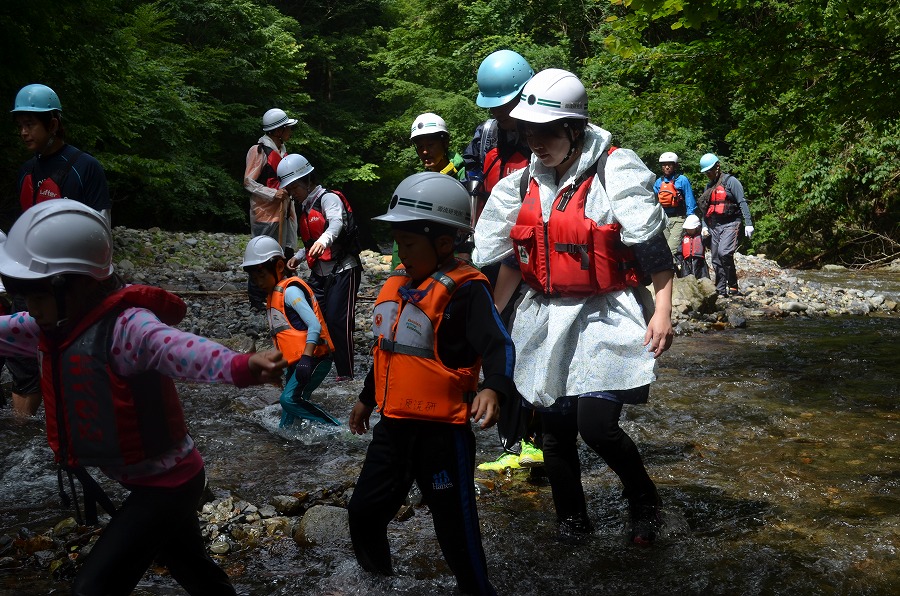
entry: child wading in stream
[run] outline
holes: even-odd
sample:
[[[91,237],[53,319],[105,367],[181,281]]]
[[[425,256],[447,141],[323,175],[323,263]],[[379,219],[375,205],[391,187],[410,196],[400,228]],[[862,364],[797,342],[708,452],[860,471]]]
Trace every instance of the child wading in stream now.
[[[314,391],[331,370],[333,347],[325,322],[312,288],[299,277],[287,275],[285,254],[276,240],[267,236],[257,236],[248,241],[242,266],[253,283],[267,294],[266,307],[269,328],[276,347],[282,352],[288,363],[285,386],[279,401],[282,407],[281,427],[291,426],[298,417],[338,426],[338,421],[309,399]]]
[[[512,385],[514,354],[511,340],[496,310],[487,280],[477,269],[454,257],[454,241],[458,232],[472,233],[470,195],[459,181],[438,172],[423,172],[404,179],[395,191],[387,214],[374,218],[391,223],[403,266],[394,271],[380,290],[374,309],[374,362],[350,416],[350,431],[361,435],[369,429],[369,417],[377,404],[382,418],[375,426],[363,467],[348,506],[351,538],[358,562],[366,570],[387,575],[393,573],[386,527],[404,501],[414,481],[419,485],[431,513],[440,548],[463,594],[496,594],[488,579],[476,507],[474,482],[475,438],[469,420],[479,421],[482,429],[492,426],[497,420],[499,400],[514,393]],[[479,371],[483,369],[484,381],[478,391]]]
[[[113,515],[74,580],[72,592],[77,595],[129,595],[154,560],[166,566],[174,579],[191,595],[235,595],[228,577],[207,554],[196,513],[205,484],[204,462],[188,431],[173,379],[244,386],[276,381],[287,364],[279,351],[239,354],[207,339],[171,327],[183,318],[187,309],[179,297],[155,287],[124,284],[113,272],[111,228],[101,214],[78,202],[66,198],[35,204],[16,221],[0,249],[0,274],[8,292],[24,296],[29,311],[0,317],[0,356],[37,355],[41,363],[41,379],[48,439],[60,468],[60,492],[65,498],[63,472],[76,499],[74,477],[82,483],[87,524],[97,524],[97,503]],[[131,492],[117,510],[84,467],[97,467]],[[76,517],[82,522],[76,501]]]

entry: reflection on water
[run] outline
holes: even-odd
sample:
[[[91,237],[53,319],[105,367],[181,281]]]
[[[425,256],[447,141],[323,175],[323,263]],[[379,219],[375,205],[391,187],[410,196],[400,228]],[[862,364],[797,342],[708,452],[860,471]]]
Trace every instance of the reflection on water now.
[[[623,425],[638,443],[663,496],[667,526],[656,548],[640,549],[624,544],[625,509],[618,481],[591,452],[583,449],[584,481],[597,534],[581,545],[563,545],[554,540],[555,523],[549,488],[520,471],[509,476],[478,472],[484,484],[479,504],[485,546],[496,588],[508,595],[647,593],[694,594],[893,594],[900,583],[900,387],[896,372],[900,319],[849,318],[755,322],[747,329],[677,338],[674,348],[661,359],[658,382],[648,405],[627,408]],[[235,393],[220,388],[191,386],[184,389],[186,411],[216,488],[260,505],[273,496],[336,486],[357,475],[369,439],[312,428],[277,430],[277,390],[268,386]],[[348,544],[300,548],[289,539],[231,556],[224,562],[241,594],[452,594],[453,583],[439,552],[427,512],[420,508],[412,519],[389,527],[397,577],[375,578],[358,570]],[[58,508],[49,454],[34,425],[17,428],[5,413],[0,428],[2,532],[13,533],[23,525],[42,531],[67,514]],[[0,573],[0,593],[40,594],[62,587],[32,569]],[[315,399],[345,422],[355,398],[351,389],[338,386],[320,390]],[[147,574],[139,594],[180,594],[170,578]],[[478,432],[479,461],[497,456],[496,431]]]

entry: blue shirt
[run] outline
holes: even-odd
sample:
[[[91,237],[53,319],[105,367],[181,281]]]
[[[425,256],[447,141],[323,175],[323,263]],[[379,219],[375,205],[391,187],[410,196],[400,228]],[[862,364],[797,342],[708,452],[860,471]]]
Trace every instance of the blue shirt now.
[[[658,194],[661,185],[664,180],[670,182],[674,179],[674,184],[676,191],[680,191],[684,198],[684,207],[686,211],[682,212],[680,207],[663,208],[667,215],[676,215],[693,214],[697,207],[696,200],[693,193],[690,181],[683,174],[679,174],[673,177],[668,177],[662,176],[657,179],[654,185],[654,193]]]

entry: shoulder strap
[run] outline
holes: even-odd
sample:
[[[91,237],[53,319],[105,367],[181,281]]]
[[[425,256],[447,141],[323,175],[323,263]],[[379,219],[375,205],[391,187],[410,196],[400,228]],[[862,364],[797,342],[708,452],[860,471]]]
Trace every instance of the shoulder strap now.
[[[488,171],[484,167],[484,160],[488,152],[493,148],[498,145],[498,124],[496,119],[490,118],[484,122],[481,135],[479,151],[480,151],[480,158],[479,160],[482,165],[482,171],[484,172]]]
[[[59,188],[60,192],[69,173],[72,169],[77,161],[84,152],[76,148],[70,159],[66,158],[66,162],[54,172],[47,177],[55,182]],[[36,179],[35,171],[38,161],[37,156],[33,160],[31,171],[31,177],[33,196],[32,206],[36,205],[39,191],[39,186]]]

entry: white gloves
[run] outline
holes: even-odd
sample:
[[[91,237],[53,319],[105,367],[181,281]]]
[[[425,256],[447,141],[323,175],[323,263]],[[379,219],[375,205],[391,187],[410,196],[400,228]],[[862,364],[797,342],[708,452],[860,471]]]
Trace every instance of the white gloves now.
[[[701,232],[701,236],[704,238],[709,238],[710,234],[708,227],[704,226],[703,225]]]
[[[744,227],[745,235],[749,240],[751,238],[754,231],[754,226],[750,225]]]

